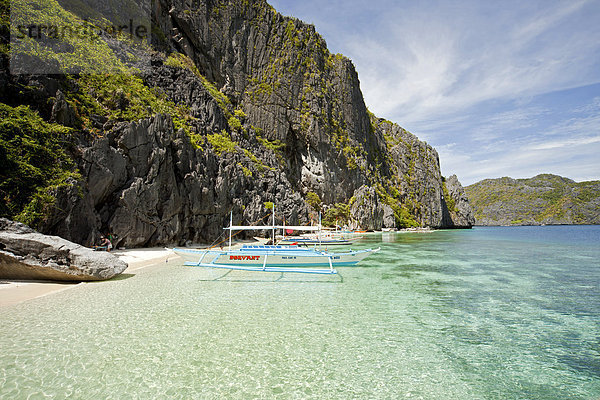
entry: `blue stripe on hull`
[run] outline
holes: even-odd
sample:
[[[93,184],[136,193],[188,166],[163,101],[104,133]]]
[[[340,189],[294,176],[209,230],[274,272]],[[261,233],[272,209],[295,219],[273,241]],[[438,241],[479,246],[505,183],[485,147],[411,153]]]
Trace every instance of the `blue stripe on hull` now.
[[[221,263],[215,264],[191,262],[189,261],[184,263],[184,265],[189,266],[212,266],[214,265],[227,267],[231,266],[248,267],[260,267],[262,270],[263,263],[231,264]],[[301,268],[300,266],[296,266],[288,264],[269,263],[266,265],[270,267],[287,268]],[[332,263],[334,267],[340,267],[353,266],[359,263],[354,261],[350,261],[348,262],[334,262]],[[325,267],[329,268],[329,263],[312,263],[310,264],[305,264],[307,268],[314,267]]]

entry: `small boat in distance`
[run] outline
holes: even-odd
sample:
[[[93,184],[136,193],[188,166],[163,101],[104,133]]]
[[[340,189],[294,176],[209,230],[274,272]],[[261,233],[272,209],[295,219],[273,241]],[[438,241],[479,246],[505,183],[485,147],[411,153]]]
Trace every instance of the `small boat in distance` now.
[[[287,245],[244,245],[238,249],[231,249],[231,239],[233,230],[272,230],[275,239],[275,229],[292,229],[296,231],[308,230],[321,232],[321,225],[315,226],[281,226],[275,225],[274,209],[273,212],[273,224],[269,226],[232,226],[232,215],[230,219],[230,226],[223,229],[229,230],[229,250],[208,249],[204,250],[176,248],[172,250],[185,260],[184,265],[188,266],[264,272],[286,272],[316,274],[337,274],[335,267],[355,265],[371,254],[381,249],[351,250],[343,252],[331,252],[309,247],[298,243]]]
[[[338,226],[336,226],[335,230],[320,227],[317,233],[310,233],[292,236],[285,236],[286,231],[289,232],[295,232],[287,227],[288,229],[283,229],[283,237],[276,244],[299,244],[327,246],[347,245],[351,245],[353,241],[355,241],[363,237],[362,235],[356,235],[353,231],[343,230],[338,230]]]
[[[293,244],[318,245],[326,246],[337,245],[349,245],[352,243],[350,240],[341,238],[322,238],[320,241],[318,238],[304,237],[287,237],[277,242],[280,244]]]

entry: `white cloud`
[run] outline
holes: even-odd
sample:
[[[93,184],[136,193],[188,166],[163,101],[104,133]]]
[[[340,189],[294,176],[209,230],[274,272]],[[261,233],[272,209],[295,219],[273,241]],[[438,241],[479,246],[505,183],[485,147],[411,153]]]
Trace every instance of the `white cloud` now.
[[[429,3],[426,10],[400,6],[389,11],[370,36],[360,29],[356,35],[347,35],[346,49],[357,66],[367,104],[376,113],[409,126],[437,114],[450,115],[487,100],[517,98],[600,82],[600,69],[597,55],[600,51],[600,30],[589,23],[581,23],[580,19],[587,21],[600,18],[597,2],[580,1],[576,2],[495,3],[494,7],[476,2],[462,2],[459,8],[452,3]]]
[[[420,2],[376,0],[367,3],[348,0],[307,0],[300,2],[273,1],[275,7],[292,10],[291,14],[315,24],[334,51],[340,51],[352,59],[357,67],[367,106],[378,115],[397,122],[408,128],[436,116],[451,116],[481,102],[498,99],[512,99],[600,82],[600,5],[599,0],[559,1],[555,0],[484,2],[477,0],[444,1],[426,0]]]
[[[517,27],[513,33],[513,40],[520,42],[529,42],[535,39],[545,33],[563,20],[581,9],[585,4],[590,2],[587,0],[576,1],[566,2],[559,4],[559,7],[549,7],[537,15],[537,18],[531,19],[527,24]]]
[[[437,148],[440,157],[442,172],[447,175],[456,173],[463,183],[467,185],[483,179],[510,176],[516,178],[530,177],[542,173],[553,173],[577,180],[583,180],[598,179],[600,172],[598,157],[600,153],[600,136],[592,137],[561,140],[543,143],[532,143],[522,146],[513,146],[510,142],[496,143],[495,152],[474,151],[458,146],[441,146]]]
[[[552,141],[530,146],[528,149],[533,151],[538,150],[561,149],[572,147],[583,146],[596,143],[600,143],[600,135],[595,137],[587,137],[567,139]]]
[[[488,158],[476,159],[483,154],[468,154],[458,151],[437,148],[440,155],[443,175],[449,175],[456,172],[464,186],[484,179],[508,176],[515,178],[522,178],[531,177],[541,173],[552,173],[568,177],[577,181],[598,179],[598,165],[597,156],[600,152],[600,141],[586,144],[581,144],[577,155],[578,161],[576,165],[572,163],[572,156],[561,147],[534,150],[530,149],[516,149],[512,148],[506,149],[504,153],[492,155]]]

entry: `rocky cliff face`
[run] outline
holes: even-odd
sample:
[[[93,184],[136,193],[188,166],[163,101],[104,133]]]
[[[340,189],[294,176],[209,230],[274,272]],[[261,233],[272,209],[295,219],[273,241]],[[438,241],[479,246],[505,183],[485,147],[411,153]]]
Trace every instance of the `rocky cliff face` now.
[[[549,174],[542,174],[535,177],[526,179],[513,179],[508,177],[495,179],[487,179],[466,187],[466,191],[475,211],[476,225],[529,225],[552,224],[600,224],[600,181],[576,182],[567,178]]]
[[[61,163],[62,181],[48,179],[31,194],[32,202],[4,211],[10,218],[27,208],[41,210],[33,222],[42,230],[87,245],[97,240],[100,234],[110,232],[119,236],[119,245],[132,246],[208,241],[218,237],[232,210],[237,223],[252,223],[267,215],[264,202],[274,202],[289,223],[307,223],[315,211],[304,202],[308,193],[317,195],[326,211],[330,204],[348,204],[352,220],[366,229],[397,226],[469,227],[473,218],[457,178],[446,180],[446,195],[439,168],[437,151],[397,125],[373,116],[364,105],[357,74],[351,62],[343,56],[330,54],[325,43],[312,26],[277,13],[265,2],[231,2],[160,0],[153,3],[153,50],[131,48],[125,43],[113,41],[105,49],[111,54],[132,54],[138,61],[136,73],[130,76],[16,76],[6,73],[6,57],[3,53],[3,65],[1,101],[6,103],[6,118],[17,118],[19,105],[26,104],[49,123],[43,127],[51,132],[68,127],[69,145],[61,144],[75,164]],[[4,197],[16,204],[20,197],[3,187]],[[36,192],[47,194],[51,199],[45,202],[34,196]]]
[[[470,227],[475,224],[475,220],[471,206],[466,192],[458,180],[457,175],[452,175],[443,182],[447,192],[443,193],[446,199],[445,203],[450,217],[448,223],[450,226],[462,228],[466,227]]]
[[[378,161],[376,150],[385,145],[381,133],[372,129],[369,116],[361,94],[357,75],[351,62],[343,57],[329,54],[323,39],[315,31],[314,27],[280,15],[264,2],[240,3],[222,3],[200,2],[190,9],[181,1],[160,1],[161,7],[156,19],[163,31],[175,33],[171,43],[176,49],[190,57],[204,75],[247,114],[247,122],[266,139],[280,141],[286,145],[285,167],[298,192],[315,191],[325,203],[344,201],[359,187],[369,182],[367,172],[376,173],[375,168]]]

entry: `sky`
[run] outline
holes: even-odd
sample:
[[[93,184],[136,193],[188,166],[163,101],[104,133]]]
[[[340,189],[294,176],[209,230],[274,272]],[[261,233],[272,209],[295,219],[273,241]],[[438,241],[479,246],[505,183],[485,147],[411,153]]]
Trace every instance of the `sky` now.
[[[600,179],[600,0],[503,0],[420,0],[371,0],[367,2],[354,0],[267,0],[278,12],[313,24],[326,41],[331,52],[343,54],[352,60],[357,70],[366,105],[376,115],[397,123],[434,147],[438,150],[443,176],[457,174],[464,186],[483,179],[501,177],[526,178],[542,173],[553,173],[579,181]]]

